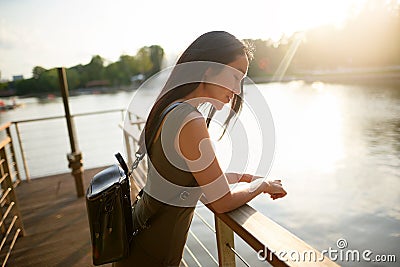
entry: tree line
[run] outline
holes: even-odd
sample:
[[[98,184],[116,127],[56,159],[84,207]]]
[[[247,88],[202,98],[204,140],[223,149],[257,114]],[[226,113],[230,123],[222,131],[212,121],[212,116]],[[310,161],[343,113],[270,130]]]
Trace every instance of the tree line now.
[[[90,62],[85,65],[80,64],[66,69],[66,73],[69,87],[70,90],[89,87],[91,82],[96,81],[111,87],[126,85],[130,85],[132,76],[141,74],[145,77],[149,77],[161,70],[161,66],[164,55],[164,50],[160,45],[144,46],[138,50],[137,54],[133,56],[127,55],[121,55],[118,61],[112,63],[105,66],[105,61],[101,56],[97,55],[93,56]],[[39,95],[45,93],[53,93],[59,91],[57,68],[48,69],[38,66],[34,66],[32,73],[32,78],[11,82],[7,85],[14,87],[16,95]]]

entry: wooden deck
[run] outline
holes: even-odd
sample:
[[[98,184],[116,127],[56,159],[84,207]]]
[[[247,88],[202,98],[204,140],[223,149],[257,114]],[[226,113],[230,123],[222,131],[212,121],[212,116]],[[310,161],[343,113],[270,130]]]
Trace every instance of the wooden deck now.
[[[12,252],[9,260],[7,266],[19,267],[26,266],[92,266],[90,237],[85,202],[85,198],[77,198],[75,188],[74,178],[69,174],[64,174],[35,179],[28,183],[24,182],[16,188],[19,205],[26,233],[24,237],[18,239]],[[95,169],[85,170],[84,174],[85,190],[91,178],[96,173],[103,168]]]

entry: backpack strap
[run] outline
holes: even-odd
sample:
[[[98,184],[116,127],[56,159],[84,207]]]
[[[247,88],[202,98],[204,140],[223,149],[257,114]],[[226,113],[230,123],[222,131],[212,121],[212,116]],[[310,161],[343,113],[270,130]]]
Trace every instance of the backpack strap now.
[[[141,151],[140,147],[139,149],[135,154],[136,158],[132,165],[131,169],[130,170],[120,153],[115,154],[115,156],[120,164],[125,173],[127,177],[129,177],[133,170],[136,169],[139,163],[143,158],[145,156],[146,152],[141,152]],[[157,122],[156,126],[157,130],[160,126],[164,118],[167,114],[169,112],[183,102],[175,102],[167,107],[162,113]],[[150,140],[150,144],[149,149],[150,149],[154,140],[157,131],[154,131],[151,135]],[[139,197],[141,197],[143,193],[143,189],[142,188],[138,194]]]
[[[160,126],[164,118],[167,114],[169,112],[183,102],[175,102],[167,107],[162,113],[158,120],[156,125],[156,129],[158,129]],[[149,143],[150,141],[149,149],[150,151],[153,142],[156,135],[157,131],[153,131],[150,138]],[[142,153],[145,154],[145,152]],[[137,154],[139,151],[138,149],[138,151]]]

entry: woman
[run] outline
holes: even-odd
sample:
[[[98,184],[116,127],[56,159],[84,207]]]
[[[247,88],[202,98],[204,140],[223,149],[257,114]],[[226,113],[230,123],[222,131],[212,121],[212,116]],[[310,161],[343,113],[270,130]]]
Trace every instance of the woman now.
[[[224,124],[224,133],[229,123],[240,109],[243,101],[242,81],[247,72],[250,54],[245,45],[229,33],[221,31],[204,33],[192,43],[180,57],[160,95],[151,110],[144,129],[144,145],[147,150],[149,166],[147,181],[142,198],[134,205],[134,225],[143,228],[135,238],[129,258],[115,264],[115,266],[180,266],[184,247],[197,200],[201,197],[201,201],[218,213],[228,212],[241,206],[261,193],[269,193],[273,200],[287,195],[279,180],[269,181],[257,180],[250,174],[223,173],[215,156],[209,137],[207,127],[215,111],[221,109],[230,102],[232,110]],[[207,120],[197,108],[206,103],[212,104]],[[158,128],[157,123],[161,113],[175,104],[174,108],[168,112]],[[229,184],[246,181],[246,186],[230,189]],[[152,141],[150,136],[155,136]]]

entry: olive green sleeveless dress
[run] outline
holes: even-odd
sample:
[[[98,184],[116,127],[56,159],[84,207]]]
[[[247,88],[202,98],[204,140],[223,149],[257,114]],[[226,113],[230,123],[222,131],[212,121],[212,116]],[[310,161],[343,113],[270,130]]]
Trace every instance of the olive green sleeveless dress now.
[[[134,208],[133,220],[135,225],[138,224],[143,225],[147,221],[149,228],[142,230],[135,238],[134,243],[131,247],[130,257],[114,264],[115,267],[140,266],[158,267],[159,266],[179,266],[182,258],[184,246],[186,242],[188,232],[192,220],[195,207],[183,207],[170,205],[159,201],[147,194],[145,189],[143,196],[137,203]],[[196,181],[191,172],[183,171],[171,164],[165,155],[161,145],[161,133],[154,141],[150,152],[151,156],[146,158],[151,161],[158,173],[174,184],[189,187],[194,187],[198,186]],[[171,140],[162,140],[173,143],[173,138],[178,131],[187,115],[194,111],[200,113],[196,108],[189,104],[185,103],[181,103],[165,116],[173,115],[173,122],[176,132],[169,135]],[[152,179],[152,173],[149,167],[147,179]]]

